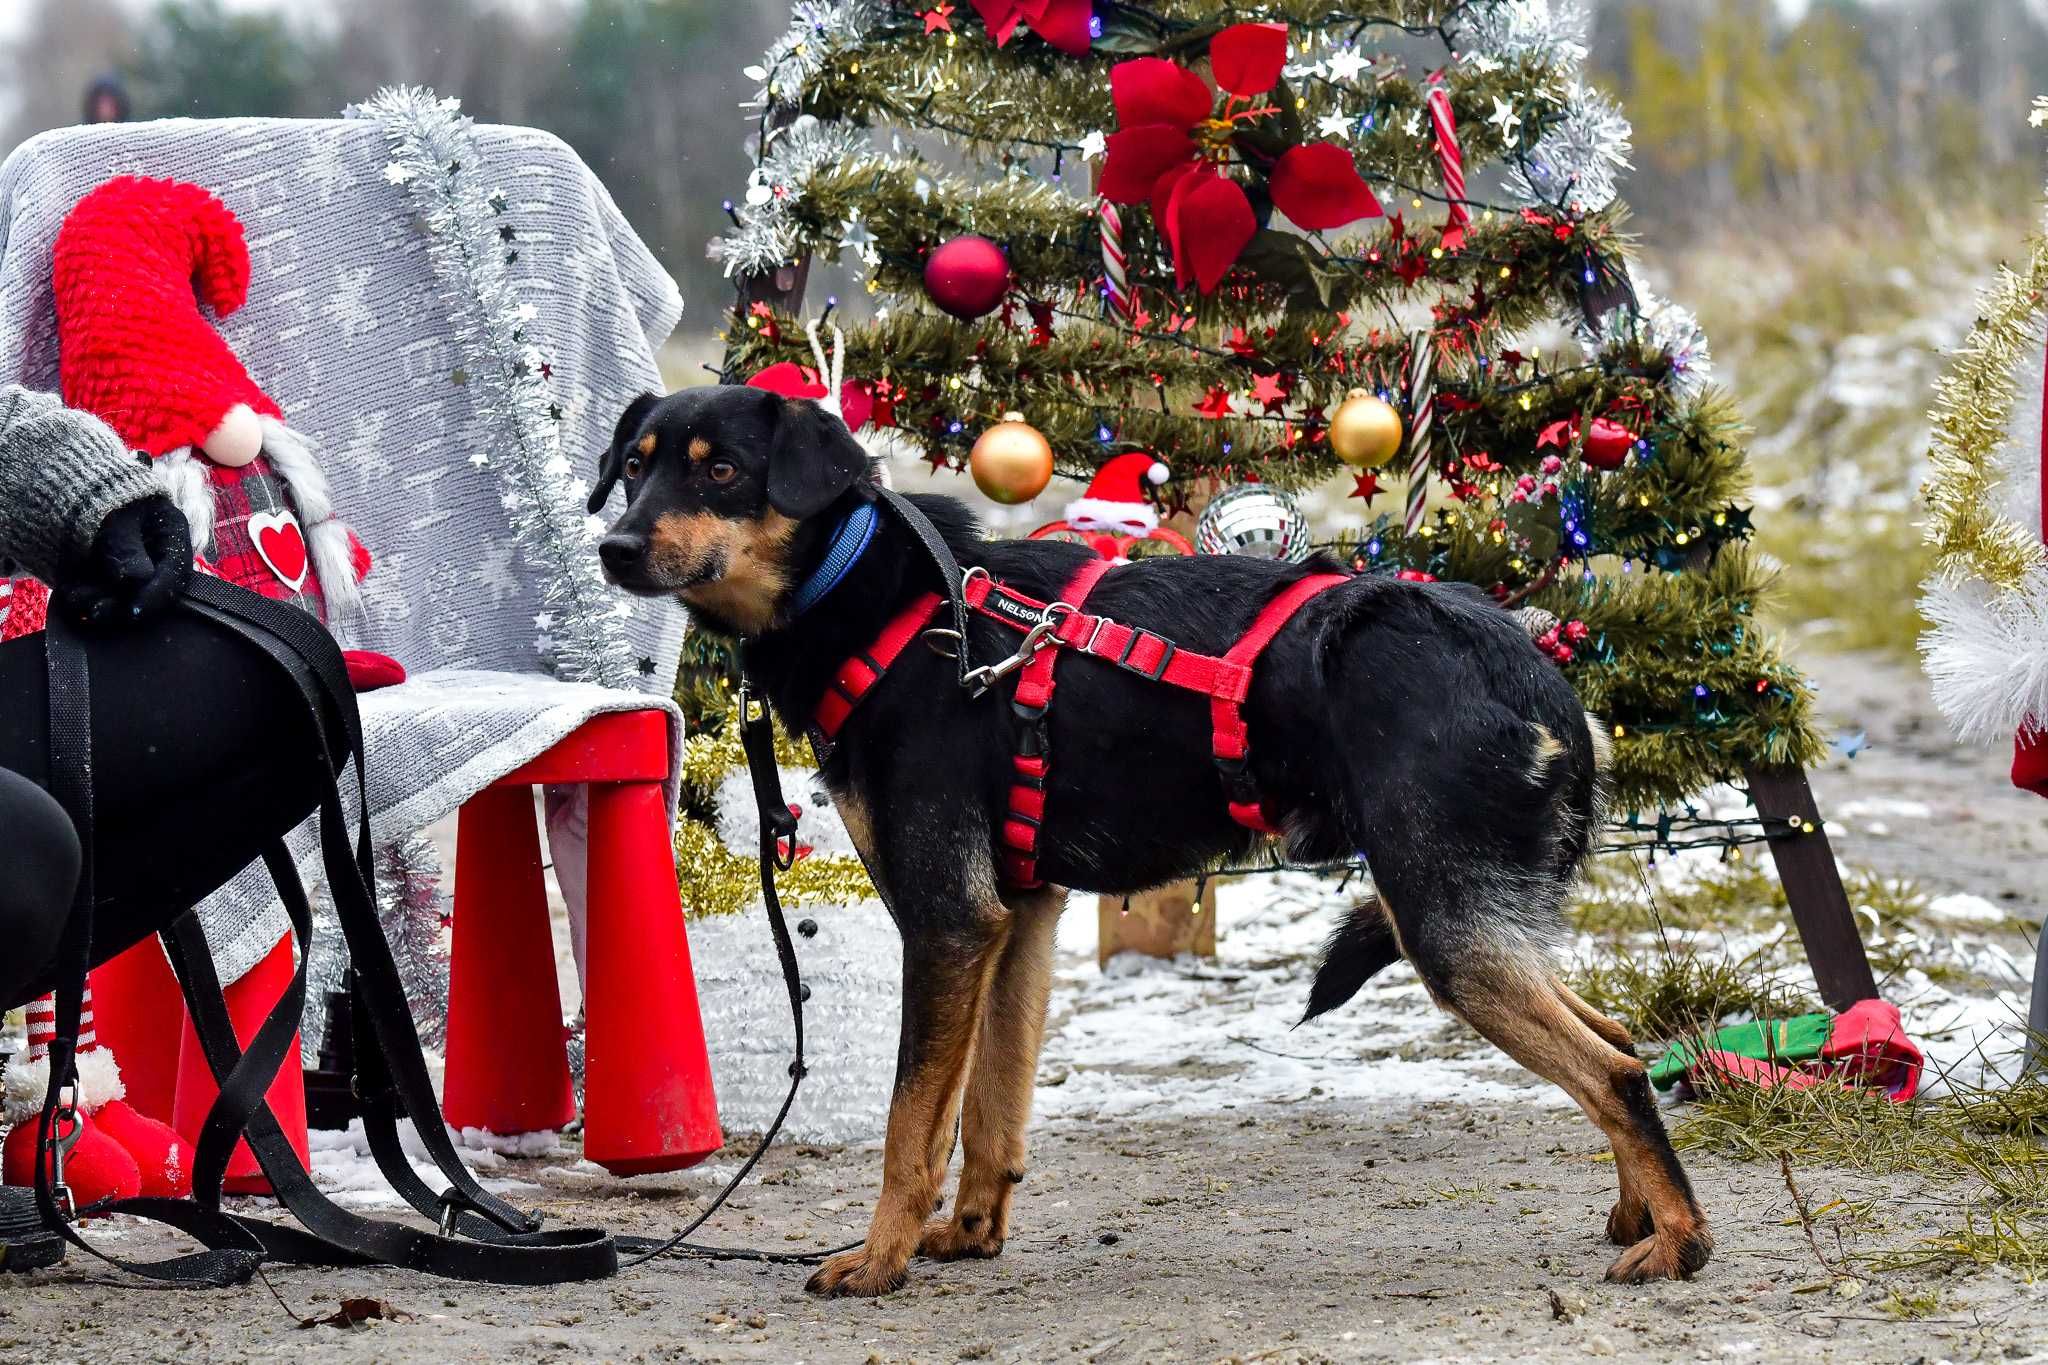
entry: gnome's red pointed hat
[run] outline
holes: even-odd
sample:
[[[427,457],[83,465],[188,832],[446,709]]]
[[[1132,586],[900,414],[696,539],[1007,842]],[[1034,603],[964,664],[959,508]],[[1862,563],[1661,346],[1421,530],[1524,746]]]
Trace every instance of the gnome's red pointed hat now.
[[[1114,457],[1099,468],[1082,496],[1065,505],[1065,520],[1073,529],[1117,532],[1126,535],[1141,535],[1158,527],[1158,511],[1149,498],[1144,485],[1162,485],[1171,476],[1168,467],[1147,453],[1134,452]]]
[[[194,183],[126,176],[107,181],[83,197],[68,214],[54,244],[53,275],[59,333],[61,391],[68,404],[101,417],[130,446],[155,457],[160,478],[190,524],[194,546],[214,573],[277,599],[298,601],[334,628],[362,611],[360,581],[370,566],[368,553],[334,510],[331,488],[312,443],[287,425],[281,408],[256,384],[200,306],[223,318],[244,304],[252,267],[240,221],[218,197]],[[285,487],[289,514],[249,490],[268,486],[273,478]]]
[[[54,248],[53,271],[61,360],[61,390],[67,404],[97,414],[131,446],[157,457],[182,447],[203,448],[240,405],[259,417],[282,419],[282,410],[256,384],[198,306],[201,300],[221,318],[241,307],[249,287],[250,263],[241,223],[214,194],[195,184],[128,176],[110,180],[79,200],[60,230]]]

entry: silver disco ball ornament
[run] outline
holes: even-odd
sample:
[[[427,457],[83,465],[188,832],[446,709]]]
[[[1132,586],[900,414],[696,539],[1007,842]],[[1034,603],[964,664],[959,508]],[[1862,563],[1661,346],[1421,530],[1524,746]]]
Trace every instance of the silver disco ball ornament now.
[[[1283,493],[1261,484],[1242,484],[1227,489],[1211,500],[1200,516],[1196,528],[1197,549],[1204,554],[1238,554],[1299,563],[1312,554],[1309,524],[1294,502]]]

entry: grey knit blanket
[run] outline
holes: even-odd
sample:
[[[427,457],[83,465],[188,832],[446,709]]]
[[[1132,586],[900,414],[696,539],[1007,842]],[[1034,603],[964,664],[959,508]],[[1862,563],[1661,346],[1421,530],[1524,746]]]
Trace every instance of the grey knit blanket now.
[[[494,472],[471,462],[489,442],[460,373],[469,362],[452,341],[445,302],[404,189],[386,180],[387,145],[378,125],[357,120],[173,120],[53,131],[21,144],[0,167],[0,379],[55,391],[59,358],[50,273],[53,240],[68,209],[86,192],[118,173],[179,178],[213,189],[243,221],[253,262],[249,302],[220,328],[254,378],[318,446],[339,508],[376,558],[365,588],[368,613],[350,643],[394,656],[413,674],[408,684],[363,697],[372,830],[381,844],[434,821],[600,712],[666,704],[678,752],[682,719],[666,698],[684,632],[681,612],[666,604],[634,602],[627,629],[646,679],[645,693],[563,683],[541,674],[536,641],[540,598],[511,537]],[[681,315],[679,293],[588,169],[560,139],[531,129],[480,126],[480,149],[507,196],[521,251],[508,270],[521,298],[536,308],[529,333],[548,358],[554,395],[564,408],[562,452],[589,478],[618,414],[637,392],[661,388],[654,355]],[[199,908],[224,980],[237,978],[267,952],[287,927],[261,864],[248,869]],[[191,792],[193,839],[232,816]],[[311,822],[292,841],[303,876],[318,873]]]

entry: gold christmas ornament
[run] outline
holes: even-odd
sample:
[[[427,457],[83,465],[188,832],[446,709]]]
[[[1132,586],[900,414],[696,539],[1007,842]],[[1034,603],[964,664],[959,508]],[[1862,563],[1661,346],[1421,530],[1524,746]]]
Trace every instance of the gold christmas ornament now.
[[[1385,464],[1401,449],[1403,434],[1401,417],[1393,406],[1365,389],[1353,388],[1329,419],[1328,438],[1333,452],[1344,462],[1355,467],[1376,468]]]
[[[1052,448],[1041,433],[1023,420],[1021,412],[1007,412],[1003,421],[984,430],[970,451],[969,468],[975,483],[982,493],[995,502],[1011,506],[1032,500],[1046,487],[1054,471]]]

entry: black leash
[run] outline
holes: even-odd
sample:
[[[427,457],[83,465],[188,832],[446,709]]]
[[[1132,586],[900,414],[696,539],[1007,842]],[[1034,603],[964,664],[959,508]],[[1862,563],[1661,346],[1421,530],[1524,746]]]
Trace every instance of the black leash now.
[[[953,624],[951,630],[957,645],[955,652],[959,683],[963,690],[978,695],[969,677],[972,667],[968,648],[970,611],[963,594],[963,575],[955,557],[934,525],[910,500],[892,490],[878,485],[875,491],[882,502],[912,534],[938,572],[941,593],[945,596]]]
[[[794,1056],[789,1068],[790,1084],[781,1105],[757,1147],[709,1204],[685,1227],[661,1244],[644,1244],[640,1239],[619,1238],[621,1248],[634,1254],[624,1265],[631,1266],[677,1251],[711,1259],[738,1259],[806,1265],[861,1244],[856,1242],[828,1249],[804,1252],[772,1252],[697,1244],[687,1241],[731,1196],[773,1144],[790,1113],[807,1070],[804,1058],[804,993],[797,956],[776,887],[775,874],[794,866],[796,821],[781,790],[772,722],[766,708],[742,685],[739,711],[740,733],[759,814],[759,867],[764,904],[788,996],[794,1031]]]

